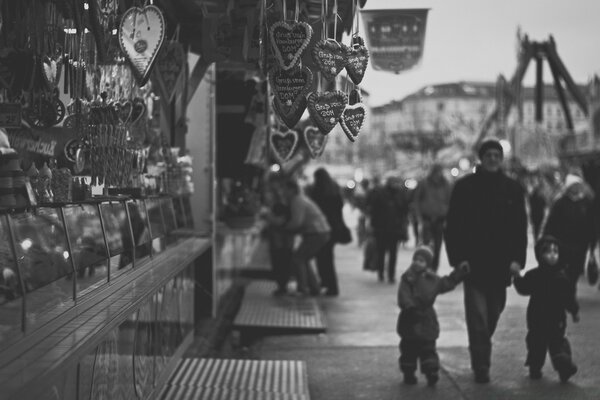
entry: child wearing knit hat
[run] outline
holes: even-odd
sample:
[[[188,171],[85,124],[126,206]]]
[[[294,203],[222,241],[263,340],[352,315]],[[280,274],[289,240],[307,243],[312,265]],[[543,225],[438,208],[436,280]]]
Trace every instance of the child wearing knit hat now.
[[[439,335],[439,325],[434,307],[434,303],[437,295],[453,290],[462,280],[469,271],[456,269],[449,275],[440,278],[432,268],[433,252],[428,246],[420,246],[414,252],[411,266],[402,274],[398,292],[398,304],[401,310],[397,322],[397,332],[401,338],[399,346],[400,350],[399,364],[406,384],[417,384],[417,379],[415,374],[417,367],[417,361],[420,361],[421,372],[426,376],[427,381],[430,386],[435,385],[439,378],[439,359],[436,348],[436,341]]]

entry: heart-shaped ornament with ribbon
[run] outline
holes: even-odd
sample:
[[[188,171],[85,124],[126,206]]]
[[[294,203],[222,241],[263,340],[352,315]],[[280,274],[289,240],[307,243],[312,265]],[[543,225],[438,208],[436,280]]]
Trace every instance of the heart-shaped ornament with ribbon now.
[[[164,39],[165,31],[165,23],[162,13],[159,8],[153,5],[149,5],[142,8],[136,7],[132,7],[125,12],[121,20],[119,32],[119,41],[121,49],[131,64],[139,85],[142,86],[146,83],[150,76],[151,70],[156,59]]]
[[[278,129],[272,129],[269,138],[270,145],[277,160],[281,163],[288,161],[293,155],[298,144],[299,138],[298,132],[294,130],[290,130],[286,128],[282,130]]]
[[[118,119],[121,124],[127,124],[131,119],[133,111],[133,104],[129,101],[122,102],[118,102],[113,105],[117,114]]]
[[[305,142],[308,148],[312,158],[316,158],[320,156],[323,152],[328,139],[328,135],[322,133],[317,127],[311,126],[307,126],[303,132]]]
[[[145,103],[143,99],[139,98],[135,98],[132,103],[132,111],[130,120],[132,125],[137,123],[146,114],[147,110],[146,104]]]
[[[309,113],[313,121],[323,134],[328,134],[335,126],[338,123],[339,119],[347,104],[347,98],[346,94],[340,91],[330,91],[322,93],[316,92],[311,92],[308,97],[308,107]]]
[[[186,60],[185,52],[183,47],[178,41],[169,41],[163,45],[159,53],[155,70],[158,83],[160,89],[163,94],[170,102],[175,94],[179,80],[183,78],[184,68]]]
[[[62,66],[62,58],[57,60],[46,57],[41,64],[42,68],[44,79],[50,88],[54,88],[57,86],[61,76]]]
[[[347,63],[347,46],[332,39],[328,39],[326,40],[322,40],[316,43],[312,51],[312,56],[315,64],[322,73],[323,77],[330,81],[335,79],[339,72],[344,69]]]
[[[369,52],[365,45],[361,37],[353,37],[353,43],[350,47],[346,47],[346,52],[347,60],[346,69],[351,80],[358,85],[364,77],[369,60]]]
[[[293,128],[300,119],[306,108],[307,104],[306,96],[311,88],[313,80],[313,75],[309,68],[305,67],[299,68],[295,68],[287,71],[279,68],[276,68],[269,73],[269,78],[274,94],[273,106],[279,116],[289,128]]]
[[[270,37],[275,56],[281,68],[287,70],[292,68],[297,65],[304,51],[310,42],[312,35],[312,27],[305,22],[298,22],[278,21],[273,24],[270,29]]]
[[[345,108],[340,118],[340,124],[344,132],[350,141],[354,142],[360,131],[363,125],[365,119],[366,113],[366,107],[361,103],[356,103],[358,104],[349,105]]]

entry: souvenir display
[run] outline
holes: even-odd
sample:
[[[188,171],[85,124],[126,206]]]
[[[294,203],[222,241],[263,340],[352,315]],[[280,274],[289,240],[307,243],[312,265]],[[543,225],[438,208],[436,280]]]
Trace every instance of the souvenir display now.
[[[310,154],[312,158],[316,158],[320,156],[323,152],[328,139],[328,135],[324,134],[317,128],[313,126],[307,126],[303,132],[305,142],[309,150]]]
[[[347,98],[346,94],[340,91],[329,91],[324,93],[318,92],[311,92],[308,97],[308,110],[313,122],[314,122],[323,134],[329,133],[335,126],[338,122],[340,117],[346,106],[347,102]]]
[[[187,56],[182,45],[175,40],[164,43],[159,53],[156,65],[156,79],[158,87],[162,94],[170,102],[173,98],[176,90],[178,86],[178,82],[182,80],[185,72],[185,65],[187,61]]]
[[[297,131],[285,128],[283,129],[274,129],[271,130],[269,140],[271,148],[277,160],[282,163],[288,161],[294,153],[299,141],[299,136]]]
[[[269,73],[269,78],[274,95],[273,106],[276,112],[283,121],[289,128],[293,128],[300,119],[306,108],[307,104],[306,96],[310,90],[313,80],[312,72],[306,66],[285,71],[285,70],[277,68]]]

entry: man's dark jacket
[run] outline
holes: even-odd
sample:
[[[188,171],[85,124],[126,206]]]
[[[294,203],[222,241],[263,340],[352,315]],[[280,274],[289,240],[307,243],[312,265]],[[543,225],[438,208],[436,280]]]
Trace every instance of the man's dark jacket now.
[[[470,262],[471,272],[465,281],[486,286],[510,285],[510,263],[514,261],[524,267],[526,258],[527,238],[527,221],[524,191],[519,183],[501,172],[493,173],[478,168],[476,172],[459,179],[456,183],[452,192],[446,226],[445,235],[447,253],[451,265],[456,266],[463,261]]]

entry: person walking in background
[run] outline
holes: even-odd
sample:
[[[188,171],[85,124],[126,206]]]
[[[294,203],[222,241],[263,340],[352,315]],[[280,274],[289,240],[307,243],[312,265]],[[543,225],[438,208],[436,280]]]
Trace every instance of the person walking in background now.
[[[367,238],[366,216],[367,210],[367,198],[370,191],[370,183],[369,179],[364,178],[360,183],[355,193],[354,200],[354,206],[358,209],[360,213],[358,218],[357,227],[357,243],[360,248]]]
[[[428,176],[419,183],[415,191],[414,200],[414,209],[418,222],[421,227],[421,242],[431,247],[434,251],[433,268],[437,271],[439,264],[440,254],[443,238],[443,232],[452,188],[450,183],[443,174],[443,167],[439,164],[434,164],[432,167]]]
[[[374,189],[368,200],[368,212],[377,250],[377,257],[376,261],[379,281],[384,281],[384,269],[387,254],[387,278],[390,283],[395,282],[396,263],[398,246],[399,242],[407,240],[407,228],[408,202],[401,190],[401,182],[400,178],[390,175],[387,179],[384,186],[379,188]]]
[[[541,232],[542,225],[548,205],[549,188],[543,175],[541,174],[535,176],[532,190],[528,197],[530,213],[530,219],[532,226],[534,238],[538,238]]]
[[[550,235],[560,240],[562,252],[561,256],[567,265],[567,273],[575,294],[578,280],[583,271],[588,253],[592,256],[597,240],[597,234],[591,189],[587,188],[583,180],[578,176],[570,174],[566,176],[563,191],[551,206],[543,231],[544,235]]]
[[[296,181],[292,179],[287,179],[282,186],[282,195],[285,202],[290,208],[290,219],[282,226],[287,232],[301,235],[300,245],[293,250],[291,264],[296,272],[298,291],[302,294],[320,295],[320,285],[309,263],[330,240],[331,230],[326,218],[316,204],[304,194]]]
[[[579,321],[579,307],[575,298],[572,286],[565,272],[565,265],[561,258],[561,250],[559,242],[551,236],[544,236],[536,243],[535,250],[536,258],[539,263],[538,267],[530,270],[522,277],[519,272],[514,271],[514,284],[518,293],[522,295],[531,296],[527,310],[527,326],[528,330],[526,341],[528,352],[526,364],[529,368],[529,378],[536,380],[542,377],[542,368],[548,351],[555,370],[559,373],[560,381],[565,382],[578,371],[572,360],[571,349],[569,342],[565,336],[566,324],[566,311],[571,312],[574,323]]]
[[[265,195],[265,202],[268,207],[262,214],[267,220],[270,215],[270,221],[267,225],[264,232],[268,242],[271,265],[277,288],[273,293],[277,296],[286,294],[288,290],[288,284],[292,274],[291,267],[290,268],[294,244],[294,234],[288,232],[282,227],[290,220],[290,209],[282,197],[282,187],[285,178],[282,176],[274,175],[267,178],[267,189]]]
[[[524,190],[517,181],[505,175],[501,169],[503,150],[501,144],[496,139],[487,139],[481,145],[478,152],[481,163],[474,173],[464,176],[456,182],[452,192],[446,221],[445,238],[447,254],[451,267],[467,268],[470,272],[464,282],[464,302],[472,370],[477,383],[486,383],[490,381],[489,372],[491,362],[492,338],[500,316],[506,304],[506,287],[511,284],[511,271],[516,272],[521,270],[525,264],[527,244],[527,220]]]
[[[318,251],[316,258],[317,270],[321,280],[321,285],[325,290],[325,294],[331,296],[337,296],[339,293],[338,281],[334,261],[334,247],[336,243],[348,243],[351,241],[350,232],[344,221],[342,211],[344,203],[341,193],[341,189],[324,168],[318,168],[314,173],[314,183],[306,189],[306,193],[318,206],[326,218],[328,223],[331,228],[331,235],[328,242]]]
[[[447,276],[439,277],[432,267],[434,255],[431,249],[426,246],[420,246],[415,250],[410,267],[402,274],[397,296],[398,304],[401,310],[397,321],[397,332],[401,339],[399,346],[400,352],[399,363],[400,369],[404,375],[404,383],[409,384],[417,384],[417,379],[415,375],[418,359],[420,363],[421,372],[425,375],[429,385],[435,385],[439,378],[439,358],[436,348],[436,341],[439,336],[440,329],[434,305],[437,295],[453,290],[460,282],[465,272],[457,269]]]

